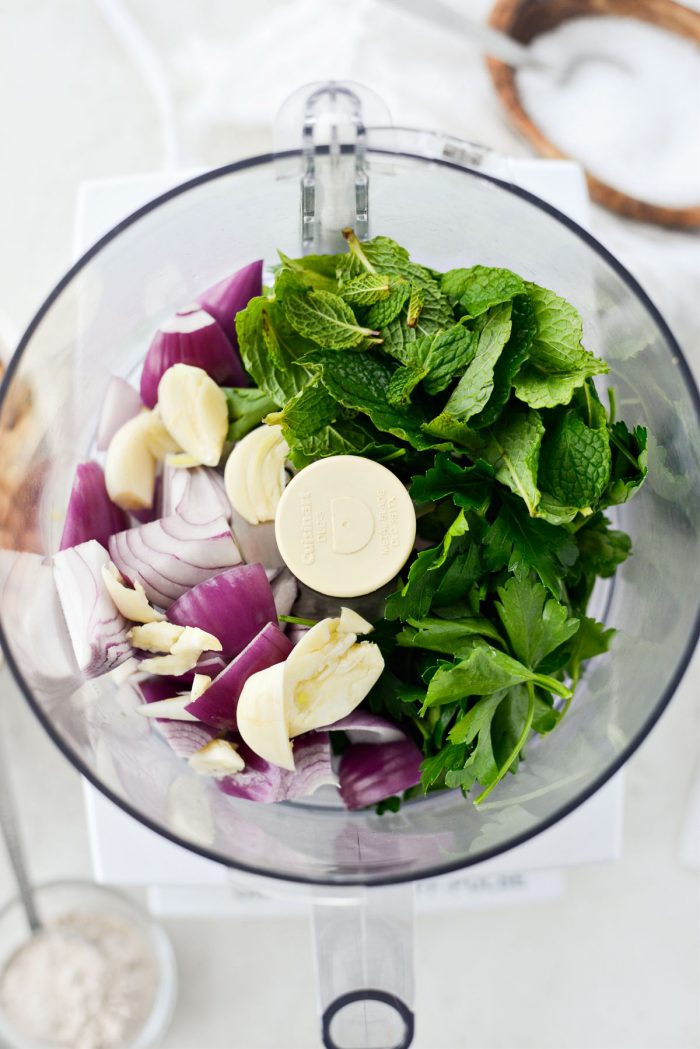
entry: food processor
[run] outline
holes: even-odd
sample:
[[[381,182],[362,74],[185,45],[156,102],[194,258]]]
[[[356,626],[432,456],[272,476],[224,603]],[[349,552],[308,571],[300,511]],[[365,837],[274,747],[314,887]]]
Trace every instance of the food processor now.
[[[699,579],[698,393],[678,345],[645,292],[599,242],[555,209],[508,181],[508,161],[482,148],[438,133],[392,127],[381,99],[356,84],[317,84],[301,89],[286,102],[277,120],[274,153],[240,161],[195,177],[142,207],[94,245],[63,278],[33,319],[7,371],[0,397],[0,466],[8,498],[0,507],[0,621],[3,649],[26,698],[52,738],[81,773],[125,812],[175,843],[254,880],[312,900],[323,1042],[328,1048],[409,1046],[413,1037],[412,886],[413,881],[476,864],[511,849],[556,823],[598,790],[628,759],[658,719],[683,675],[697,638]],[[478,810],[456,790],[410,800],[397,812],[345,811],[331,789],[300,802],[266,806],[228,797],[181,762],[135,708],[141,703],[130,678],[79,679],[53,583],[49,556],[57,550],[75,465],[91,453],[100,407],[111,375],[135,375],[154,328],[203,289],[256,257],[274,265],[277,248],[289,255],[339,250],[346,225],[363,237],[384,233],[406,246],[415,260],[440,270],[478,263],[509,268],[571,300],[583,317],[585,345],[607,361],[621,416],[650,430],[649,479],[635,500],[609,513],[633,539],[633,556],[593,595],[593,614],[618,630],[610,651],[589,666],[557,732],[529,744],[526,760]]]

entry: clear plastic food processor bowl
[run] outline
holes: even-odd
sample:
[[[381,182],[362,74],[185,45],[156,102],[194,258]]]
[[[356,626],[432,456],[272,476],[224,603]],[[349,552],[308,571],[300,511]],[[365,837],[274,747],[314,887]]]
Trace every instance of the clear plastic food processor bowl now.
[[[231,164],[193,179],[137,211],[94,246],[63,278],[30,324],[4,378],[0,407],[0,563],[3,585],[0,619],[5,654],[30,705],[50,735],[77,769],[127,813],[174,842],[242,873],[299,887],[314,899],[323,1036],[326,1046],[408,1046],[412,1036],[411,881],[482,862],[523,842],[568,814],[605,783],[637,748],[670,700],[688,662],[697,636],[699,579],[698,394],[679,347],[647,295],[617,261],[587,233],[547,204],[508,183],[507,163],[486,151],[438,134],[391,128],[379,100],[356,86],[321,85],[292,97],[278,122],[278,152]],[[255,258],[338,248],[340,229],[348,224],[365,236],[384,233],[407,247],[415,259],[439,269],[475,263],[507,267],[571,300],[583,317],[586,345],[609,362],[620,411],[629,424],[644,423],[651,433],[648,483],[633,502],[616,509],[616,522],[633,537],[634,552],[603,595],[602,615],[618,631],[611,651],[591,665],[560,728],[528,747],[527,760],[478,811],[456,791],[411,801],[397,813],[346,812],[335,800],[265,806],[228,797],[188,769],[134,709],[138,701],[129,682],[78,680],[53,586],[49,557],[57,548],[75,464],[89,451],[109,376],[133,374],[155,327],[204,288]]]

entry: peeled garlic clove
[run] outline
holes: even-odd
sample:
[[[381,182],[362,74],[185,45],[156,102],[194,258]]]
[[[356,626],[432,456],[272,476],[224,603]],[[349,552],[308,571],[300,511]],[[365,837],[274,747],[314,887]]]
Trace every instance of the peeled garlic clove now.
[[[341,614],[339,618],[339,631],[344,632],[351,632],[356,634],[366,634],[372,632],[374,628],[372,624],[363,619],[358,613],[353,610],[346,607],[341,607]]]
[[[287,732],[284,704],[284,663],[279,663],[249,676],[240,695],[236,711],[237,726],[242,739],[256,754],[275,765],[291,771],[295,768],[292,748]]]
[[[189,766],[198,774],[222,777],[238,773],[244,769],[245,763],[235,747],[231,742],[221,739],[214,739],[194,753],[188,760]]]
[[[163,374],[158,387],[158,409],[165,427],[181,449],[200,464],[214,467],[219,463],[228,429],[228,410],[225,395],[212,379],[200,368],[184,364],[176,364]]]
[[[212,677],[201,674],[195,674],[192,682],[190,696],[190,702],[192,702],[200,697],[210,685],[212,681]]]
[[[263,425],[253,430],[234,446],[227,462],[224,475],[225,488],[232,506],[245,520],[254,525],[274,520],[278,504],[286,483],[285,463],[290,451],[282,433],[282,428],[277,425]]]
[[[164,621],[156,621],[132,628],[129,632],[128,639],[134,647],[147,651],[161,653],[170,653],[186,628]]]
[[[357,634],[347,628],[349,624],[360,626],[365,633],[371,626],[350,610],[344,610],[345,616],[323,620],[310,629],[293,649],[284,665],[284,706],[288,735],[293,737],[322,726],[334,723],[351,713],[364,699],[380,676],[384,667],[384,662],[379,646],[370,642],[357,643]]]
[[[139,713],[147,717],[161,718],[184,721],[198,721],[196,717],[186,710],[186,706],[191,702],[191,698],[188,694],[141,705],[136,708]]]
[[[169,650],[174,653],[190,649],[199,649],[200,654],[205,651],[222,651],[222,645],[218,638],[211,634],[197,627],[185,626],[181,631],[179,636]]]
[[[105,482],[110,499],[124,510],[138,510],[151,508],[153,501],[156,471],[156,460],[149,446],[149,435],[152,424],[149,412],[144,412],[129,420],[119,429],[110,442],[105,463]]]
[[[123,578],[112,561],[102,567],[101,573],[106,588],[120,613],[127,619],[142,624],[161,621],[165,619],[165,615],[151,606],[140,583],[136,581],[132,590],[124,584]]]
[[[149,424],[146,429],[146,438],[149,449],[157,460],[163,460],[167,457],[182,455],[181,449],[164,424],[158,406],[148,413]]]

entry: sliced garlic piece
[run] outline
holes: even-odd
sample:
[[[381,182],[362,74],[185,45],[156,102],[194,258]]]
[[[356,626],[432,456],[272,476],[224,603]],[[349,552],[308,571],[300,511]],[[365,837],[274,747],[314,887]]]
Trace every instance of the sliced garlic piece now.
[[[143,705],[136,708],[139,713],[147,717],[186,721],[199,721],[194,715],[187,711],[186,707],[191,701],[190,695],[185,694]]]
[[[341,607],[341,614],[339,618],[339,630],[342,632],[352,632],[356,634],[366,634],[373,631],[373,626],[353,610],[346,607]]]
[[[295,768],[292,748],[287,732],[284,704],[284,663],[280,663],[248,676],[240,696],[236,710],[237,728],[244,742],[258,755],[271,763],[291,771]]]
[[[186,628],[163,620],[149,622],[144,625],[133,627],[127,635],[129,640],[134,647],[151,652],[164,653],[170,653]]]
[[[143,412],[126,422],[113,437],[108,447],[105,464],[105,483],[110,499],[124,510],[136,510],[151,508],[153,501],[156,471],[156,460],[149,446],[149,436],[151,427],[150,412]]]
[[[339,720],[351,713],[366,696],[381,674],[384,667],[384,661],[379,646],[370,642],[357,643],[357,636],[348,626],[361,618],[348,610],[348,615],[322,620],[309,630],[296,645],[284,663],[284,704],[288,735],[292,737]],[[370,626],[361,619],[363,633]]]
[[[176,442],[164,424],[157,404],[154,409],[148,413],[149,421],[146,430],[146,439],[151,452],[157,460],[162,460],[182,453],[180,445]]]
[[[196,457],[188,453],[180,452],[166,455],[165,460],[166,465],[175,468],[185,469],[200,466],[200,460]]]
[[[238,773],[244,769],[245,763],[235,747],[231,742],[221,739],[214,739],[190,756],[187,763],[198,774],[216,777],[222,777]]]
[[[233,508],[250,524],[256,525],[262,522],[274,520],[278,504],[286,483],[285,463],[289,453],[289,448],[282,434],[281,425],[263,425],[253,430],[235,445],[226,464],[224,479],[227,494]]]
[[[141,664],[141,670],[154,674],[179,676],[193,669],[204,651],[222,651],[221,642],[214,636],[198,628],[188,626],[178,627],[169,623],[158,623],[133,628],[128,636],[136,647],[144,647],[148,644],[162,646],[146,648],[147,650],[168,653],[144,660]],[[166,629],[158,631],[159,627],[169,628],[178,632],[167,648],[168,634]],[[198,697],[191,696],[189,702]],[[136,632],[136,640],[131,636]],[[144,639],[143,631],[147,632]]]
[[[225,394],[203,369],[184,364],[176,364],[166,370],[161,379],[158,388],[158,410],[167,430],[183,451],[192,457],[199,465],[216,466],[220,460],[228,428],[228,410]]]
[[[127,619],[139,623],[159,622],[165,619],[165,615],[151,606],[140,583],[136,579],[133,590],[127,587],[117,567],[112,561],[102,567],[102,577],[106,588],[120,613]]]
[[[212,678],[209,676],[201,674],[195,674],[192,681],[190,697],[190,702],[193,702],[201,696],[211,684]]]

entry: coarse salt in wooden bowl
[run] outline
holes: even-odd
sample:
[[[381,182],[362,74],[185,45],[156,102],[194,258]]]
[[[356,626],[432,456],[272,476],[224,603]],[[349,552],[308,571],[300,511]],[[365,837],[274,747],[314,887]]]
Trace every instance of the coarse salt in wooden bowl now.
[[[672,0],[497,0],[489,18],[492,26],[526,44],[569,20],[589,16],[610,16],[634,18],[650,23],[700,43],[700,12],[691,10]],[[631,218],[661,225],[688,229],[700,227],[700,205],[678,207],[653,204],[630,195],[586,172],[589,191],[593,200],[605,207]],[[566,154],[539,129],[524,108],[519,94],[515,69],[489,56],[487,63],[494,85],[514,127],[545,157],[578,159]]]

